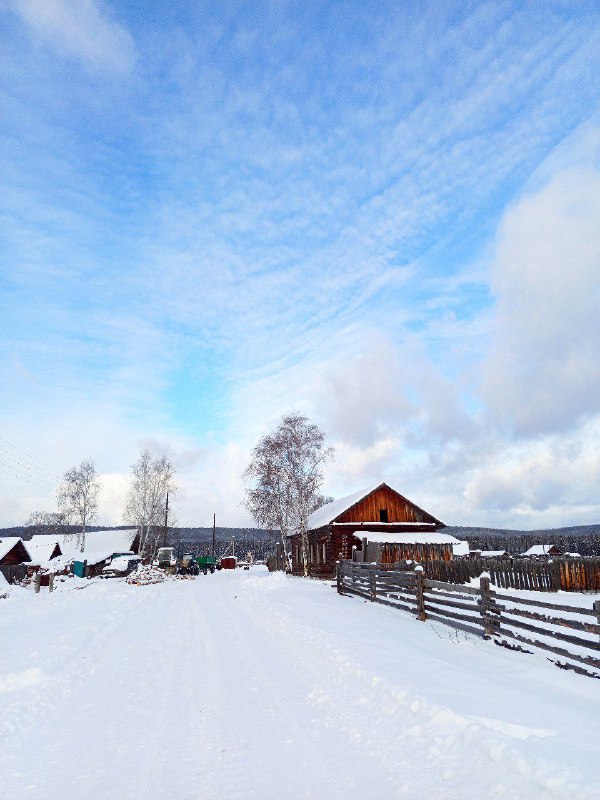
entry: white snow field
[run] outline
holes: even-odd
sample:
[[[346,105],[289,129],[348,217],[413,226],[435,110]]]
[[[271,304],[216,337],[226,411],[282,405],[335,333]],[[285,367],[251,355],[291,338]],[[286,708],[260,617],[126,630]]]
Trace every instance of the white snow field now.
[[[549,798],[599,798],[600,681],[555,668],[542,656],[512,652],[435,623],[420,623],[407,613],[336,594],[329,584],[253,569],[147,586],[129,586],[123,580],[89,581],[71,579],[52,594],[16,588],[0,604],[0,799],[115,800],[172,798],[178,800],[390,799]]]

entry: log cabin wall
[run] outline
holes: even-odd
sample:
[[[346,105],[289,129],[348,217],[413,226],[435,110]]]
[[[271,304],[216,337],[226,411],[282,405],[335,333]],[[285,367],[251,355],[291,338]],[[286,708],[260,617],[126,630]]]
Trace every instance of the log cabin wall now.
[[[343,559],[352,559],[352,545],[360,547],[362,542],[349,531],[337,530],[328,525],[319,529],[309,532],[309,576],[327,579],[331,578],[335,571],[335,564],[341,552]],[[301,538],[298,534],[289,538],[292,558],[292,573],[300,576],[304,574],[301,553]]]
[[[432,516],[419,509],[386,486],[382,486],[336,518],[336,522],[354,522],[375,523],[379,522],[396,523],[416,522],[414,523],[437,522]],[[382,519],[381,511],[388,518]]]

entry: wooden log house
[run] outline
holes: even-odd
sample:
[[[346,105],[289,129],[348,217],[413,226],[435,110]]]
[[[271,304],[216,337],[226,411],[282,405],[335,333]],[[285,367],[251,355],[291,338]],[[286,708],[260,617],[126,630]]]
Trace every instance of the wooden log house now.
[[[341,498],[323,506],[310,515],[308,522],[309,552],[308,572],[311,577],[330,578],[334,574],[336,561],[340,555],[345,559],[351,559],[353,547],[362,553],[364,539],[376,545],[382,561],[393,563],[400,560],[452,559],[452,543],[459,540],[437,533],[445,524],[384,483],[372,488]],[[292,561],[292,573],[298,575],[304,575],[301,545],[301,535],[297,533],[288,538]]]

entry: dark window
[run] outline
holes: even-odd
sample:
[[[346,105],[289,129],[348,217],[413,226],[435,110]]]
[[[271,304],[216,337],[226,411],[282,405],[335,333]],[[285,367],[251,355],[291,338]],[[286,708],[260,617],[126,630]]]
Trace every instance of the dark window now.
[[[380,522],[388,523],[388,510],[386,509],[380,509],[379,513],[380,517]]]

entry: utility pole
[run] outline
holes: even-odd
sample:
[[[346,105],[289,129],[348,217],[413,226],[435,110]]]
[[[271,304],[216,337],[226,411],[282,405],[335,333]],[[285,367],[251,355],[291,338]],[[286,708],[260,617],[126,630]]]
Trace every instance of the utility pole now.
[[[167,540],[168,520],[169,496],[168,491],[166,495],[165,516],[164,526],[163,541],[163,547],[166,547]]]
[[[216,545],[215,541],[216,527],[216,514],[217,513],[213,514],[213,521],[212,542],[212,555],[213,561],[215,558],[215,551]]]

